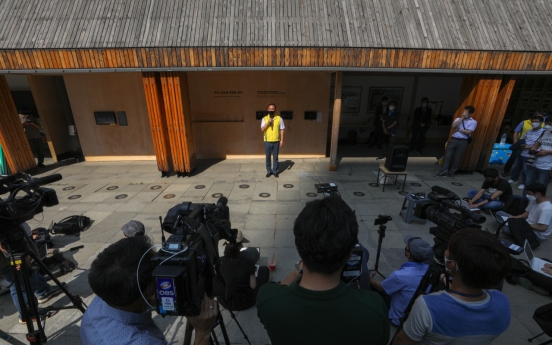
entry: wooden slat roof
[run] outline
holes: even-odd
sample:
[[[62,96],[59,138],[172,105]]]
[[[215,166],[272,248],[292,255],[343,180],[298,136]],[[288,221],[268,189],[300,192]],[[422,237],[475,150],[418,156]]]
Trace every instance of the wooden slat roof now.
[[[189,47],[281,47],[388,48],[505,51],[552,51],[552,1],[548,0],[0,0],[0,49],[67,49]]]

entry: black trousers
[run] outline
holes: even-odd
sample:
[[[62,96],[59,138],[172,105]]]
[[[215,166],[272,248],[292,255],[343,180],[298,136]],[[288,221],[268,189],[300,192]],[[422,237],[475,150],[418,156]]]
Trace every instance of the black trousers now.
[[[429,128],[427,125],[424,127],[419,126],[413,127],[411,140],[409,146],[411,151],[412,150],[416,150],[420,151],[426,147],[426,133]]]

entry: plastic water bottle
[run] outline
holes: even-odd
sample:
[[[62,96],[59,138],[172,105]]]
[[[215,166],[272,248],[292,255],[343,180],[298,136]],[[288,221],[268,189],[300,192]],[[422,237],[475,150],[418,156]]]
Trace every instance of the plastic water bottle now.
[[[504,145],[506,142],[507,137],[506,133],[504,133],[501,138],[500,143],[500,145]]]

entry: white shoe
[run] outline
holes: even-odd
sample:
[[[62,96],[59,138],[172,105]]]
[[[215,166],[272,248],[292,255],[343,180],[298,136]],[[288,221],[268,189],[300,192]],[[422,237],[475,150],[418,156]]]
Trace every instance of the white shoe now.
[[[509,182],[507,183],[513,184],[518,182],[511,179],[507,181]]]
[[[520,184],[517,188],[520,190],[523,190],[525,188],[524,184]]]

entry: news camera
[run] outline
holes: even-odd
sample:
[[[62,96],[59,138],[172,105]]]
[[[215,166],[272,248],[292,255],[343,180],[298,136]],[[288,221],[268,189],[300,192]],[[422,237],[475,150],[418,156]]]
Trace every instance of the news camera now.
[[[427,196],[429,200],[418,202],[414,211],[415,216],[422,219],[427,219],[436,224],[436,227],[431,227],[429,231],[434,236],[434,249],[435,255],[434,260],[438,263],[444,266],[444,254],[450,237],[458,230],[466,228],[476,228],[481,229],[481,224],[487,221],[485,217],[461,205],[461,199],[454,192],[438,186],[433,186],[431,191]]]
[[[9,248],[13,252],[23,252],[26,248],[25,233],[20,224],[32,219],[37,214],[42,213],[44,207],[52,207],[59,203],[55,190],[40,186],[61,180],[63,176],[56,174],[34,179],[30,175],[23,173],[19,173],[14,175],[2,175],[0,179],[0,195],[10,193],[4,200],[0,199],[0,240],[4,248]]]
[[[227,198],[222,197],[214,204],[185,202],[171,208],[167,213],[161,225],[163,233],[162,238],[162,248],[152,258],[153,262],[157,265],[153,272],[156,286],[157,312],[163,316],[196,316],[200,314],[204,292],[211,297],[225,297],[226,285],[224,279],[219,271],[220,261],[217,245],[220,238],[234,243],[238,231],[231,228]],[[171,236],[165,240],[164,231],[170,232]]]

